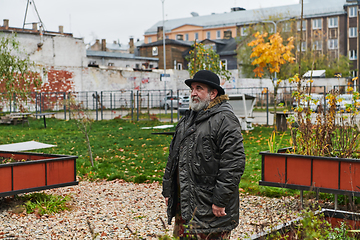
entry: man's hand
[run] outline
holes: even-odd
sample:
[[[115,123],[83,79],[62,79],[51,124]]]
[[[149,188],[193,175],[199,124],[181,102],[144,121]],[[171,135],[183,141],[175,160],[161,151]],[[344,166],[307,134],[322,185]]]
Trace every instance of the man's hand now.
[[[165,201],[166,206],[168,206],[168,202],[169,198],[167,197],[166,196]]]
[[[218,207],[217,206],[213,204],[212,207],[213,214],[217,217],[221,217],[226,215],[225,210],[225,206],[224,208]]]

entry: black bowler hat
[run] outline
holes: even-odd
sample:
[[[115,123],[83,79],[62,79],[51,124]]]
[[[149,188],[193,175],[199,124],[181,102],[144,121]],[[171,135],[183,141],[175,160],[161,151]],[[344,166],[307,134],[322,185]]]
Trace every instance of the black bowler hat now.
[[[201,70],[194,74],[194,76],[193,79],[189,79],[185,80],[185,84],[190,87],[191,87],[191,83],[196,82],[203,83],[208,85],[213,88],[218,90],[218,96],[225,94],[225,93],[224,89],[220,86],[220,80],[217,74],[214,73],[208,70]]]

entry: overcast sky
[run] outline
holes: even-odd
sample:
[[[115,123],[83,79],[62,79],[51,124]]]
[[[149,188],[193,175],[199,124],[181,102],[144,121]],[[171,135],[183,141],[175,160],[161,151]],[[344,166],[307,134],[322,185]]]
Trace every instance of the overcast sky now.
[[[144,32],[163,18],[162,11],[162,0],[53,0],[30,0],[34,1],[40,17],[48,31],[58,31],[58,26],[63,24],[64,32],[72,32],[75,37],[83,37],[86,43],[92,43],[97,39],[107,39],[107,43],[117,40],[124,44],[128,43],[130,37],[142,40]],[[196,12],[200,15],[208,15],[212,13],[219,13],[230,12],[231,7],[242,7],[246,9],[254,9],[285,5],[295,4],[299,3],[299,0],[164,0],[164,7],[165,19],[174,19],[187,17],[191,17],[191,12]],[[9,23],[10,27],[23,27],[25,12],[28,0],[0,0],[0,24],[3,24],[2,19],[9,19]],[[29,23],[38,21],[37,15],[34,9],[33,5],[29,5],[26,22]],[[27,25],[26,28],[31,28],[31,25]]]

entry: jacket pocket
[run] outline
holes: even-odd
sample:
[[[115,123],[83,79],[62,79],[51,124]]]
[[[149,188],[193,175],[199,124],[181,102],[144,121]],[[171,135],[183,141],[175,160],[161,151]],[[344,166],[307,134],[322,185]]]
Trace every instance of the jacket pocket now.
[[[199,217],[206,217],[204,216],[212,217],[214,216],[212,212],[212,201],[213,191],[214,187],[195,186],[196,192],[195,190],[194,195],[195,201],[192,203],[194,204],[193,208],[195,211],[195,215]]]
[[[205,136],[200,139],[202,140],[197,142],[196,147],[196,154],[197,155],[192,158],[194,170],[194,173],[201,175],[206,174],[212,175],[217,174],[218,168],[218,159],[215,157],[217,156],[214,144],[213,144],[211,139],[210,136]]]

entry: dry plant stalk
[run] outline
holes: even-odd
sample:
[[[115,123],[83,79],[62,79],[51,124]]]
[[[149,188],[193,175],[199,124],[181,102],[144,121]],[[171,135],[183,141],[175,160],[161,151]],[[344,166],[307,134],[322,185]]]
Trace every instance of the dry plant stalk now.
[[[91,118],[90,111],[84,108],[82,103],[77,103],[72,95],[68,101],[68,103],[72,118],[75,120],[76,124],[79,129],[84,135],[86,142],[88,150],[88,154],[91,162],[92,167],[94,167],[92,152],[91,148],[89,135],[91,130],[91,126],[94,120]]]

